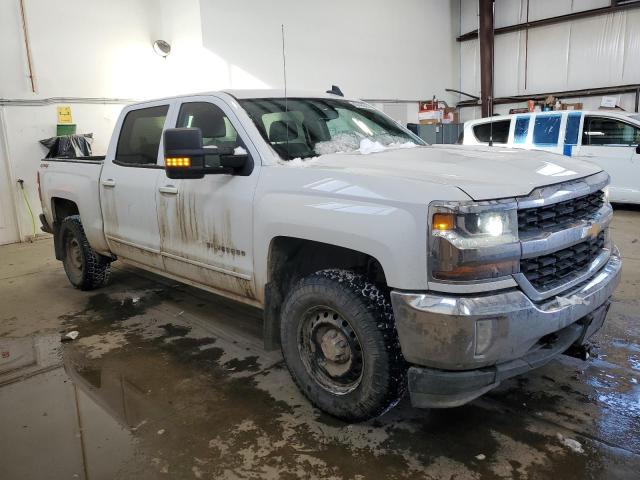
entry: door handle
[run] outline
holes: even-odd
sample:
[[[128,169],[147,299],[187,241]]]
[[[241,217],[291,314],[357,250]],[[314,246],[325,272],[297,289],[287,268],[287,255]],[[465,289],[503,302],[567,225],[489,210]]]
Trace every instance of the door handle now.
[[[590,153],[586,153],[582,155],[583,157],[587,158],[591,158],[595,157],[595,154]]]
[[[112,179],[106,179],[102,181],[102,185],[105,187],[109,187],[110,188],[115,187],[116,184],[114,180]]]
[[[173,195],[177,195],[178,193],[178,188],[172,185],[167,185],[165,186],[159,187],[159,192],[161,193]]]

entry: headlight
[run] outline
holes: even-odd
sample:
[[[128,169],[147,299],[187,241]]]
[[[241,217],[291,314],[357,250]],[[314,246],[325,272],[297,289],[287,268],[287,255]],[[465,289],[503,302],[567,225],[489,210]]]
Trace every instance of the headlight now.
[[[473,203],[435,202],[430,205],[429,212],[430,219],[429,223],[430,243],[429,268],[431,278],[435,280],[458,282],[489,279],[511,275],[519,270],[520,247],[518,239],[517,208],[514,200]]]

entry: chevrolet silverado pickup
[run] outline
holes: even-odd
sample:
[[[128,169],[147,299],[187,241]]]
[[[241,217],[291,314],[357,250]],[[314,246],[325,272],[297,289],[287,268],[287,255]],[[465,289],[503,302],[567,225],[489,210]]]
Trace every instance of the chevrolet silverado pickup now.
[[[265,348],[280,348],[294,381],[314,405],[337,417],[355,422],[381,414],[393,406],[408,389],[413,406],[429,408],[462,406],[513,376],[525,373],[568,351],[585,353],[590,337],[601,328],[621,272],[621,260],[608,231],[613,212],[606,195],[609,176],[596,165],[551,153],[482,147],[431,146],[369,104],[332,94],[267,91],[226,91],[156,100],[124,107],[105,157],[43,159],[39,173],[43,230],[53,233],[55,253],[73,286],[88,291],[106,283],[111,262],[117,260],[263,309]]]

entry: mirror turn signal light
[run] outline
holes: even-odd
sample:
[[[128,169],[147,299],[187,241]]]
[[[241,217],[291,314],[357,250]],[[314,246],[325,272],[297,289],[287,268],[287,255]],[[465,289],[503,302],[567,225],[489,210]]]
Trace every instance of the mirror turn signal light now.
[[[166,157],[165,160],[165,166],[173,168],[182,168],[191,166],[191,157]]]
[[[454,214],[450,213],[434,213],[432,221],[432,229],[435,231],[449,231],[454,229],[455,225],[455,218]]]

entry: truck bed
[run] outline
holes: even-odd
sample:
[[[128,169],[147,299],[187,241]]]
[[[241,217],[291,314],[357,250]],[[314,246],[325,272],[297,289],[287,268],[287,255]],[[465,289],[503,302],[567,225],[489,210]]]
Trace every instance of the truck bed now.
[[[74,205],[82,220],[85,233],[90,244],[98,252],[108,254],[108,246],[104,235],[102,213],[100,202],[100,183],[101,173],[105,156],[88,156],[75,158],[46,158],[42,159],[39,170],[40,185],[43,212],[47,223],[53,228],[64,219],[55,213],[57,207],[63,202],[66,206],[62,215],[67,214],[71,208],[70,204]]]

